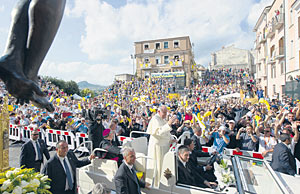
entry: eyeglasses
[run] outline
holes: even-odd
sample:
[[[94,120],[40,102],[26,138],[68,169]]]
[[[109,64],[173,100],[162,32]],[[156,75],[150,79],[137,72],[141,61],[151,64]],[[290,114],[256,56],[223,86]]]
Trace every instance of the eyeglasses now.
[[[265,131],[263,132],[269,133],[271,131]]]
[[[31,134],[34,136],[38,136],[40,134]]]

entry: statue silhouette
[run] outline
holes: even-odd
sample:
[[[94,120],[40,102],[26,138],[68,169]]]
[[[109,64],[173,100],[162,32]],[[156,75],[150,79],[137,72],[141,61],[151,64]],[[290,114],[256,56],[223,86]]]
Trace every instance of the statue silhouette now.
[[[32,101],[32,103],[41,108],[45,108],[50,112],[54,111],[54,107],[47,99],[41,90],[38,85],[38,72],[43,61],[51,45],[56,34],[62,18],[64,11],[66,0],[20,0],[12,12],[12,21],[6,47],[3,55],[0,59],[0,77],[5,84],[8,91],[12,96],[16,97],[21,104]]]

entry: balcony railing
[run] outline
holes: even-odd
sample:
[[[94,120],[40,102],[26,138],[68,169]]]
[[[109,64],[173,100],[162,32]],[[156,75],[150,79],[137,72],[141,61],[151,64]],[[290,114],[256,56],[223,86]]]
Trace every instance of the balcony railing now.
[[[261,34],[259,37],[259,41],[258,39],[259,43],[263,43],[266,42],[266,38],[264,34]]]
[[[150,69],[151,67],[151,63],[141,63],[140,66],[141,69]]]
[[[143,53],[152,54],[153,54],[155,50],[153,49],[147,49],[143,51],[145,52]]]
[[[285,14],[281,13],[279,14],[275,16],[274,16],[273,20],[274,18],[275,29],[279,29],[283,26],[284,22],[284,15]]]
[[[270,38],[274,36],[276,28],[275,30],[275,27],[274,22],[270,22],[268,25],[267,30],[267,38]]]
[[[278,59],[284,58],[285,57],[284,48],[285,47],[279,47],[277,48],[276,49],[276,54],[275,58]]]
[[[170,63],[169,63],[171,67],[182,67],[182,63],[183,65],[182,60],[170,60]]]

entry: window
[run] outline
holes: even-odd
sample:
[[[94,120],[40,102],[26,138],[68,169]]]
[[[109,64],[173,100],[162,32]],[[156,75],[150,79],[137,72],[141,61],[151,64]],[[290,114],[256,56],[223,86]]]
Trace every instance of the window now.
[[[149,48],[149,44],[144,44],[144,50],[148,50]]]
[[[261,64],[259,64],[258,67],[259,71],[261,71]]]
[[[169,64],[169,56],[164,56],[164,64]]]
[[[156,58],[156,62],[157,66],[159,64],[161,64],[161,58],[162,57],[158,56]]]
[[[179,42],[180,41],[176,40],[172,43],[174,43],[174,48],[179,48]]]
[[[281,69],[281,74],[284,74],[284,70],[285,66],[284,68],[284,62],[282,62],[280,63]]]
[[[149,63],[150,62],[149,58],[144,58],[144,63]]]
[[[174,61],[179,61],[179,55],[174,55]]]
[[[276,94],[276,87],[277,86],[273,85],[273,94]]]
[[[274,65],[272,65],[272,78],[276,78],[276,66]]]
[[[156,49],[160,49],[160,43],[155,43],[155,47]]]
[[[165,49],[170,47],[168,47],[168,42],[164,42],[164,47]]]

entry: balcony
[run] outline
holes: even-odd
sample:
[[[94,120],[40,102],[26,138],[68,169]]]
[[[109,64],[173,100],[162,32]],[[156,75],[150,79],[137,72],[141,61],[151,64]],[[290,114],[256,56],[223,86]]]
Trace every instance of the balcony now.
[[[274,36],[275,34],[275,27],[274,22],[272,22],[268,24],[267,33],[267,38],[270,38]]]
[[[151,63],[141,63],[140,66],[141,69],[151,69]]]
[[[170,60],[170,63],[169,63],[172,68],[181,67],[183,66],[183,64],[182,60]]]
[[[276,63],[276,61],[275,56],[273,56],[268,59],[268,64],[272,64]]]
[[[147,49],[143,51],[145,52],[143,53],[149,54],[153,54],[155,50],[153,49]]]
[[[283,26],[284,22],[284,17],[283,13],[279,13],[281,14],[274,16],[274,19],[275,29],[279,29]]]
[[[284,48],[282,47],[280,47],[276,49],[276,54],[275,59],[279,60],[285,57],[284,50]]]
[[[267,42],[266,41],[265,35],[263,34],[262,34],[259,36],[259,40],[258,40],[260,44]]]

